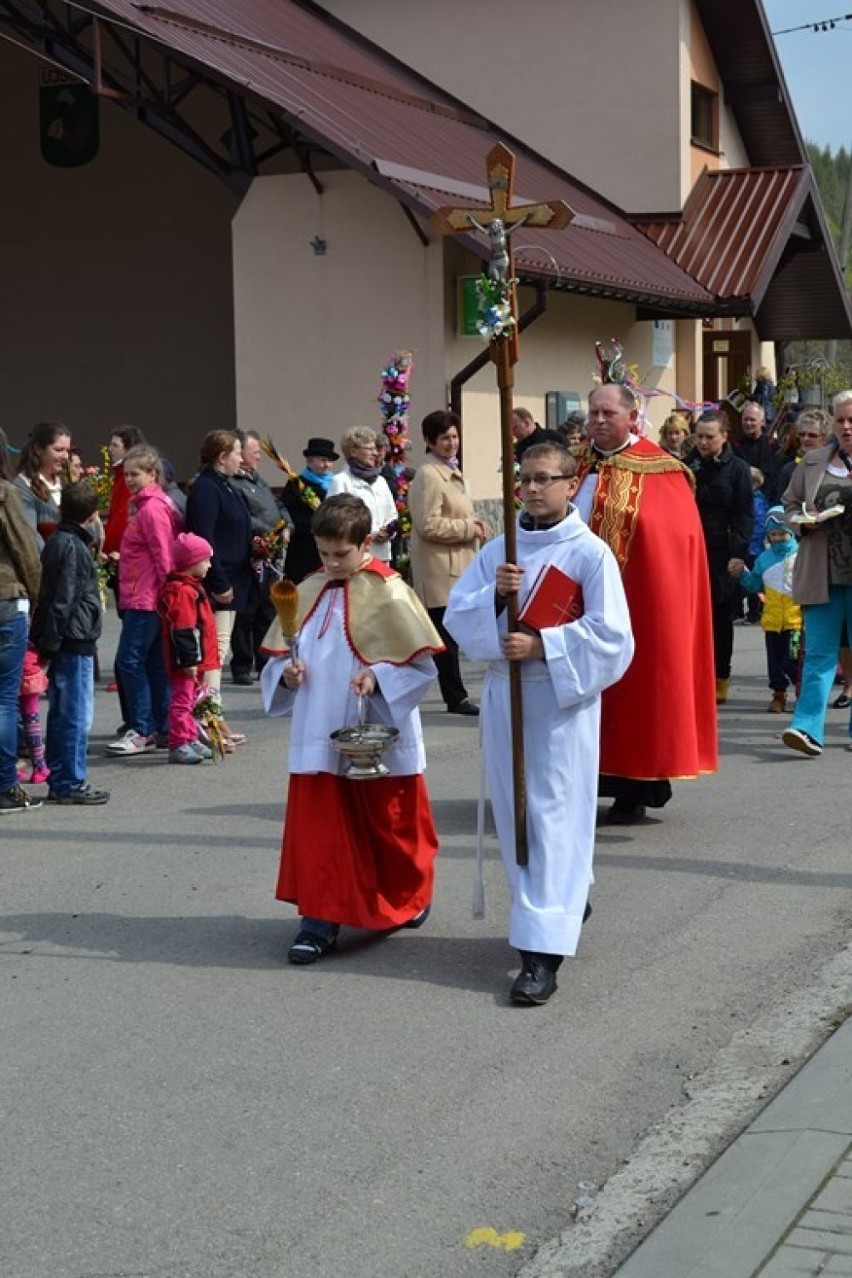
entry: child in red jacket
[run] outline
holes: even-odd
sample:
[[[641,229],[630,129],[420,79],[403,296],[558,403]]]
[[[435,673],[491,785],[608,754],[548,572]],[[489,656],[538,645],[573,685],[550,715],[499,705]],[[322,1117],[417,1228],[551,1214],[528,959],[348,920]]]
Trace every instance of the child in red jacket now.
[[[206,671],[219,668],[218,643],[213,612],[202,583],[211,565],[212,547],[206,540],[192,533],[181,533],[176,537],[173,557],[174,569],[168,576],[160,594],[158,609],[163,620],[166,664],[171,687],[171,701],[169,713],[169,763],[194,765],[212,757],[212,751],[198,738],[198,726],[194,713],[199,675]]]

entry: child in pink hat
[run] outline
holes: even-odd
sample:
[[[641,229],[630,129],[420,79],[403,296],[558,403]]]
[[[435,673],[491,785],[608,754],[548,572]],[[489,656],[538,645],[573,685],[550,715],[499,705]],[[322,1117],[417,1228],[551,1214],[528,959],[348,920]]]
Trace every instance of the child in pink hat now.
[[[212,757],[212,751],[198,738],[198,725],[193,713],[201,674],[219,667],[218,645],[213,611],[203,585],[203,579],[209,570],[213,551],[209,542],[194,533],[181,533],[176,537],[173,556],[174,567],[161,590],[158,608],[163,621],[165,658],[171,689],[168,731],[169,735],[169,763],[196,764]]]

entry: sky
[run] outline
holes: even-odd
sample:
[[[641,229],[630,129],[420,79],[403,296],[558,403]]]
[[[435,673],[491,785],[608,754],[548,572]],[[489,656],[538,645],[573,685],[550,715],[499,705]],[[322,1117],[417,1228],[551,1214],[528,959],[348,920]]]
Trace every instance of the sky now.
[[[852,0],[762,0],[803,138],[836,151],[842,146],[852,151],[852,115],[845,100],[845,88],[852,60]],[[810,29],[775,35],[784,29],[834,18],[836,23],[835,29],[817,33]]]

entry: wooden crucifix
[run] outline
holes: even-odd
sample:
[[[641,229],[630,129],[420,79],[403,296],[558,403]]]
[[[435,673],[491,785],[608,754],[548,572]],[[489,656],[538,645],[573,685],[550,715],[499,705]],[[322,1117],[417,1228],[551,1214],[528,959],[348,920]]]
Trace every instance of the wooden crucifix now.
[[[490,356],[496,367],[500,403],[503,501],[506,561],[514,564],[518,558],[515,522],[514,443],[512,424],[514,366],[519,357],[516,286],[511,239],[512,232],[523,226],[540,229],[560,229],[572,220],[574,213],[563,200],[511,206],[515,155],[499,143],[486,156],[488,186],[491,198],[490,207],[463,208],[443,207],[433,213],[431,223],[440,234],[462,234],[475,230],[488,236],[490,251],[488,278],[492,295],[503,299],[503,317],[490,330],[487,321],[484,335],[490,339]],[[510,698],[513,758],[513,788],[517,863],[522,866],[528,863],[524,766],[521,675],[519,662],[510,662]],[[517,596],[510,596],[508,604],[508,625],[510,632],[518,629]]]

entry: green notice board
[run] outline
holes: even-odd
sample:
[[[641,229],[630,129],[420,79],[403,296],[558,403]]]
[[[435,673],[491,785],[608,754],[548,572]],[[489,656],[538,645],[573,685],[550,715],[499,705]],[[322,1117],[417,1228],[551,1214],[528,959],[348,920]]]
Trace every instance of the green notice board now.
[[[457,277],[457,334],[462,337],[474,337],[482,340],[477,327],[478,301],[476,286],[479,275]]]

